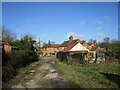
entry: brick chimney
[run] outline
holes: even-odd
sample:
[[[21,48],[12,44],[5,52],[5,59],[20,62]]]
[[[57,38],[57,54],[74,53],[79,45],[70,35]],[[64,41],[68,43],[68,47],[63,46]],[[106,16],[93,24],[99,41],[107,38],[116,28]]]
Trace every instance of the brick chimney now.
[[[97,44],[97,41],[95,39],[93,43],[96,44]]]
[[[69,39],[69,41],[72,41],[73,40],[73,36],[70,36]]]

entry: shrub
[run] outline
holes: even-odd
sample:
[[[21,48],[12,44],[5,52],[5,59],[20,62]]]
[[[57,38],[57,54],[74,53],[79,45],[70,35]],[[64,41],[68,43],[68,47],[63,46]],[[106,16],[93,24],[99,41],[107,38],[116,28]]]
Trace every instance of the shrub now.
[[[59,52],[57,53],[57,57],[62,63],[63,61],[68,63],[69,64],[74,64],[72,63],[76,64],[75,63],[79,64],[81,64],[79,63],[84,64],[84,54],[74,54],[72,55],[68,52]]]
[[[68,62],[67,56],[69,56],[69,52],[58,52],[56,56],[61,62],[64,61],[64,62]]]
[[[60,61],[58,59],[54,59],[54,62],[57,63]]]
[[[2,79],[3,83],[9,80],[14,77],[17,73],[16,67],[15,69],[13,66],[13,64],[9,54],[6,54],[3,50],[2,55],[2,61],[3,59],[2,64]]]
[[[71,56],[67,56],[67,63],[70,64],[75,64],[76,63],[75,58],[74,60]]]
[[[27,65],[31,64],[33,62],[38,61],[37,55],[36,54],[32,52],[30,53],[24,50],[17,50],[19,51],[14,51],[11,53],[7,53],[9,54],[3,53],[2,57],[3,55],[3,67],[2,65],[3,69],[2,67],[3,71],[2,75],[3,73],[3,81],[7,81],[14,77],[16,74],[17,76],[18,69],[19,69],[26,66]]]
[[[53,55],[55,55],[55,53],[50,53]]]

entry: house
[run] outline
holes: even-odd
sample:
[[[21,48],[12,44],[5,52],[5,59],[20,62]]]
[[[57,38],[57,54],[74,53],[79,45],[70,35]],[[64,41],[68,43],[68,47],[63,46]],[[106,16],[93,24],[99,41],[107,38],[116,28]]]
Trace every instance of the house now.
[[[58,48],[60,44],[47,44],[43,45],[42,49],[39,51],[41,52],[43,56],[50,56],[51,54],[54,55],[58,52]]]
[[[88,43],[80,41],[82,40],[77,39],[73,40],[73,36],[70,36],[68,41],[64,41],[59,47],[59,51],[62,52],[68,52],[72,54],[85,53],[86,54],[85,58],[86,56],[86,59],[91,56],[93,61],[94,59],[95,61],[96,56],[97,46],[96,45],[96,41],[92,42],[94,43]]]
[[[11,45],[3,41],[0,41],[0,49],[3,50],[8,53],[9,51],[10,53],[13,49],[17,49],[17,47]]]
[[[82,40],[77,39],[73,40],[73,36],[70,36],[68,41],[64,41],[59,47],[59,51],[65,52],[69,52],[67,51],[72,52],[78,51],[76,52],[80,51],[79,52],[85,51],[90,52],[88,51],[93,51],[93,47],[95,47],[96,43],[96,41],[92,42],[94,43],[88,43],[80,41]]]
[[[69,39],[69,41],[64,41],[59,47],[59,51],[61,51],[68,47],[69,45],[74,44],[76,44],[74,43],[81,41],[79,39],[73,40],[73,36],[70,36]]]

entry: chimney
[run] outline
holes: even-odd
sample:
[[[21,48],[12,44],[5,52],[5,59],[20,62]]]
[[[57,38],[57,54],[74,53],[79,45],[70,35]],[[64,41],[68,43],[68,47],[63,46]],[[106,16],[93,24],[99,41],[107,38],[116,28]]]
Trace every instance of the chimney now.
[[[95,39],[93,43],[96,44],[97,44],[97,41]]]
[[[73,36],[70,36],[69,39],[69,41],[72,41],[73,40]]]

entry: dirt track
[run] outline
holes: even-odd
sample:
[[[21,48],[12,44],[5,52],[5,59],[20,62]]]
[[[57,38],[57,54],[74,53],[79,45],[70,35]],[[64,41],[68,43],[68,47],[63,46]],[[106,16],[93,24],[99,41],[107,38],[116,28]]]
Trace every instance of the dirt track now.
[[[27,72],[26,73],[21,79],[20,81],[12,86],[12,88],[69,88],[73,85],[70,85],[68,81],[64,78],[63,74],[55,67],[55,65],[50,63],[50,59],[45,59],[33,68]],[[54,80],[51,79],[57,79],[55,78],[60,79],[61,79],[60,81]]]

